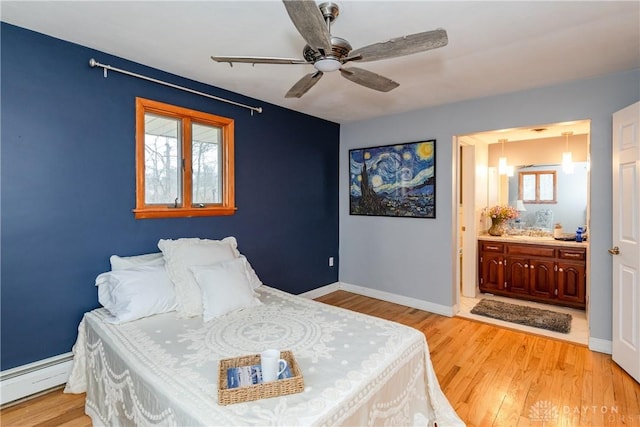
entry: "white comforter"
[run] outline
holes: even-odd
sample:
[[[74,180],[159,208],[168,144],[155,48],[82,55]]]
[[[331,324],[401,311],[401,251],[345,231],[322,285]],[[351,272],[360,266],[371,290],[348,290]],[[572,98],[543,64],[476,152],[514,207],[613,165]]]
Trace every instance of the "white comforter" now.
[[[84,315],[74,350],[74,366],[65,391],[73,393],[87,392],[86,410],[95,425],[165,425],[182,426],[281,425],[292,426],[321,425],[432,425],[435,421],[440,426],[463,425],[441,390],[431,364],[427,344],[422,333],[406,326],[319,303],[262,285],[257,292],[264,305],[232,313],[206,323],[201,318],[179,319],[173,312],[118,325],[102,322],[107,312],[100,308]],[[287,349],[292,351],[301,369],[305,384],[304,392],[280,397],[223,406],[217,404],[218,360],[225,358],[257,353],[267,348]]]

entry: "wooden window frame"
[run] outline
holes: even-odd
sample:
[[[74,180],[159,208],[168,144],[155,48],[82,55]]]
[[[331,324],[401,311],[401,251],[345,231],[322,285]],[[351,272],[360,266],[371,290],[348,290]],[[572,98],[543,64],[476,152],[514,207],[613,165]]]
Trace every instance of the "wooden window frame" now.
[[[232,215],[236,212],[235,201],[234,162],[234,120],[211,114],[137,97],[136,102],[136,207],[133,211],[136,219],[186,217],[219,216]],[[177,206],[149,205],[145,204],[145,113],[150,113],[180,120],[182,124],[181,128],[182,136],[181,153],[183,166],[182,171],[182,204]],[[199,123],[220,128],[222,135],[222,162],[221,166],[222,180],[222,198],[221,203],[194,206],[192,202],[192,186],[191,123]]]
[[[523,203],[532,204],[557,204],[557,173],[553,170],[546,170],[542,171],[526,171],[518,173],[518,199],[523,201]],[[553,200],[540,200],[540,175],[553,175]],[[535,175],[535,199],[523,199],[523,177],[526,175]]]

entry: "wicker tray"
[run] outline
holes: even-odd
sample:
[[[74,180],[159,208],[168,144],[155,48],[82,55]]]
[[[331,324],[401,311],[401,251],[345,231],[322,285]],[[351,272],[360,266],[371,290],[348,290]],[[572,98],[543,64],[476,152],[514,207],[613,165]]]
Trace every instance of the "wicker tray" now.
[[[304,389],[304,381],[299,367],[291,351],[282,351],[280,357],[288,362],[292,377],[275,381],[248,386],[229,389],[227,382],[227,369],[234,367],[238,367],[259,364],[261,359],[259,354],[220,360],[219,364],[218,395],[218,404],[225,405],[261,399],[302,392]]]

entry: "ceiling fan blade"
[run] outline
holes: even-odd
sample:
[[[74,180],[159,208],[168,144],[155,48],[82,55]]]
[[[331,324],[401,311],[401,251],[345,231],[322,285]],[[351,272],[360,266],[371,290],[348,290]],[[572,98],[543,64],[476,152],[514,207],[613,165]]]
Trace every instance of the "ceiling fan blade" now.
[[[331,53],[331,36],[329,32],[328,27],[319,8],[313,0],[282,0],[294,25],[310,47],[325,54]]]
[[[399,86],[399,83],[378,74],[360,68],[352,67],[347,68],[341,68],[340,71],[343,77],[355,83],[359,84],[368,88],[383,92],[387,92]]]
[[[306,60],[302,59],[290,58],[264,57],[253,57],[231,56],[211,56],[211,59],[217,62],[228,63],[231,65],[234,63],[241,63],[264,64],[309,64]]]
[[[386,42],[375,43],[349,52],[349,57],[361,56],[360,62],[372,61],[408,55],[433,49],[448,45],[448,37],[445,29],[438,29],[436,30],[423,32],[392,39]]]
[[[317,72],[308,74],[298,81],[294,85],[287,93],[284,98],[290,98],[294,97],[299,98],[302,96],[310,89],[319,81],[323,74],[322,72],[318,71]]]

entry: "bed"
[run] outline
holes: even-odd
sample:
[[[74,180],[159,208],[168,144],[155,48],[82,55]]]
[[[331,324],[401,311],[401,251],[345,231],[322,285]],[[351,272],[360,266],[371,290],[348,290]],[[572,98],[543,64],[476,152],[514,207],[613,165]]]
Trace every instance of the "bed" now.
[[[241,426],[374,425],[463,425],[439,387],[430,359],[426,339],[420,331],[400,324],[295,296],[260,283],[251,289],[255,304],[239,309],[233,309],[213,318],[205,316],[185,316],[174,310],[122,322],[114,322],[113,312],[102,307],[85,314],[79,326],[72,371],[65,391],[72,393],[86,392],[86,411],[95,425]],[[305,388],[301,393],[222,406],[218,404],[218,364],[221,359],[258,353],[267,348],[275,348],[292,352],[302,372]]]

